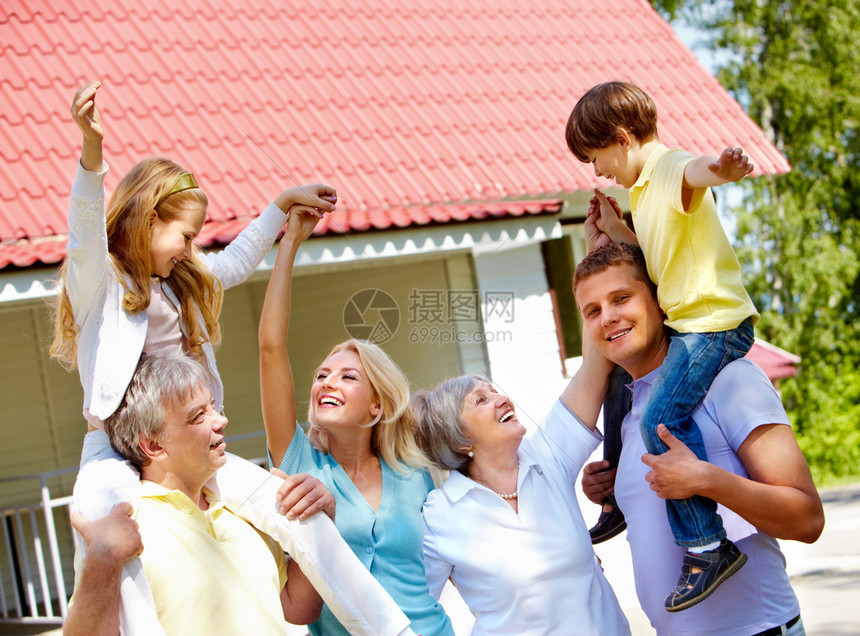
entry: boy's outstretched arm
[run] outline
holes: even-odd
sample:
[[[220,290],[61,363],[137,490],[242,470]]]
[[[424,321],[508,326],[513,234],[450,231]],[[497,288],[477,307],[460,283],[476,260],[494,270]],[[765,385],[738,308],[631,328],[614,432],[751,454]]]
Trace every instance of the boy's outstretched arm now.
[[[707,156],[702,156],[690,162],[687,166],[684,173],[684,189],[696,189],[716,186],[738,181],[752,172],[754,167],[741,148],[729,148],[724,149],[719,157]]]

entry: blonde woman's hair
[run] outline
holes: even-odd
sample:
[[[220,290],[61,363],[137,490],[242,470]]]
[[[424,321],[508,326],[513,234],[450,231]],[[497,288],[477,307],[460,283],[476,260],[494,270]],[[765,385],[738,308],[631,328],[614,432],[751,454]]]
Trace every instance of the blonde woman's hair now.
[[[123,177],[112,194],[106,212],[106,228],[109,254],[119,280],[125,289],[123,308],[132,315],[148,308],[150,301],[150,281],[152,274],[150,239],[150,220],[153,209],[161,221],[168,222],[179,218],[190,205],[208,206],[208,198],[200,188],[193,188],[170,194],[179,177],[187,171],[172,160],[155,157],[142,160]],[[179,301],[191,352],[199,355],[208,331],[208,340],[215,346],[220,342],[220,327],[218,322],[224,290],[217,277],[197,257],[200,250],[193,245],[191,259],[177,262],[167,280]],[[69,368],[75,368],[77,361],[77,326],[65,285],[68,257],[59,272],[61,291],[54,303],[54,337],[50,350],[50,355]]]
[[[406,473],[408,468],[427,468],[430,463],[416,442],[414,434],[415,424],[410,405],[410,393],[408,380],[400,368],[378,345],[365,341],[351,339],[335,346],[324,359],[342,351],[350,351],[358,356],[371,387],[374,399],[379,402],[381,411],[377,422],[372,425],[371,450],[390,466],[402,473]],[[319,451],[328,452],[327,430],[315,420],[311,402],[308,413],[309,428],[308,438]]]

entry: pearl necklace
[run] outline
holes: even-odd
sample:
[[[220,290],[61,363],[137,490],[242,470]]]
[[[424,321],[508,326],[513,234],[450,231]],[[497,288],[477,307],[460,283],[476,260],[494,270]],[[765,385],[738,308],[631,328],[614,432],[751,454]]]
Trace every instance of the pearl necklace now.
[[[505,494],[497,493],[502,498],[506,500],[510,500],[518,498],[518,491],[514,491],[514,492],[509,494]]]

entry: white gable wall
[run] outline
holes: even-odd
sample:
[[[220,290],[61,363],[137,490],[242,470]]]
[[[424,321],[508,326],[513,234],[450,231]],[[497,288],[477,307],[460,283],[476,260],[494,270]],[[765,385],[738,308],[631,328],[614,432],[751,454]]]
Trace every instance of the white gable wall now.
[[[484,330],[487,335],[486,349],[489,357],[491,378],[496,388],[510,397],[515,403],[519,419],[527,424],[539,422],[557,398],[566,381],[563,376],[552,303],[547,283],[540,243],[508,250],[474,255],[474,266],[483,302]],[[505,293],[512,295],[512,313],[502,306],[501,299]]]

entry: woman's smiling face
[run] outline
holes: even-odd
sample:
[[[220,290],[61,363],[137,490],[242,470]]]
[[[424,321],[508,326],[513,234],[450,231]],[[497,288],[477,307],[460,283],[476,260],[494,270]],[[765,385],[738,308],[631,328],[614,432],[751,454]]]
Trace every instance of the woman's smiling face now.
[[[349,350],[343,350],[329,356],[318,369],[311,390],[311,401],[314,417],[321,426],[328,429],[340,426],[368,426],[381,410],[358,354]]]
[[[517,419],[513,405],[507,396],[499,393],[489,383],[481,381],[477,383],[466,397],[460,412],[466,435],[475,441],[475,446],[488,446],[500,442],[505,442],[522,438],[526,431],[525,426]]]

